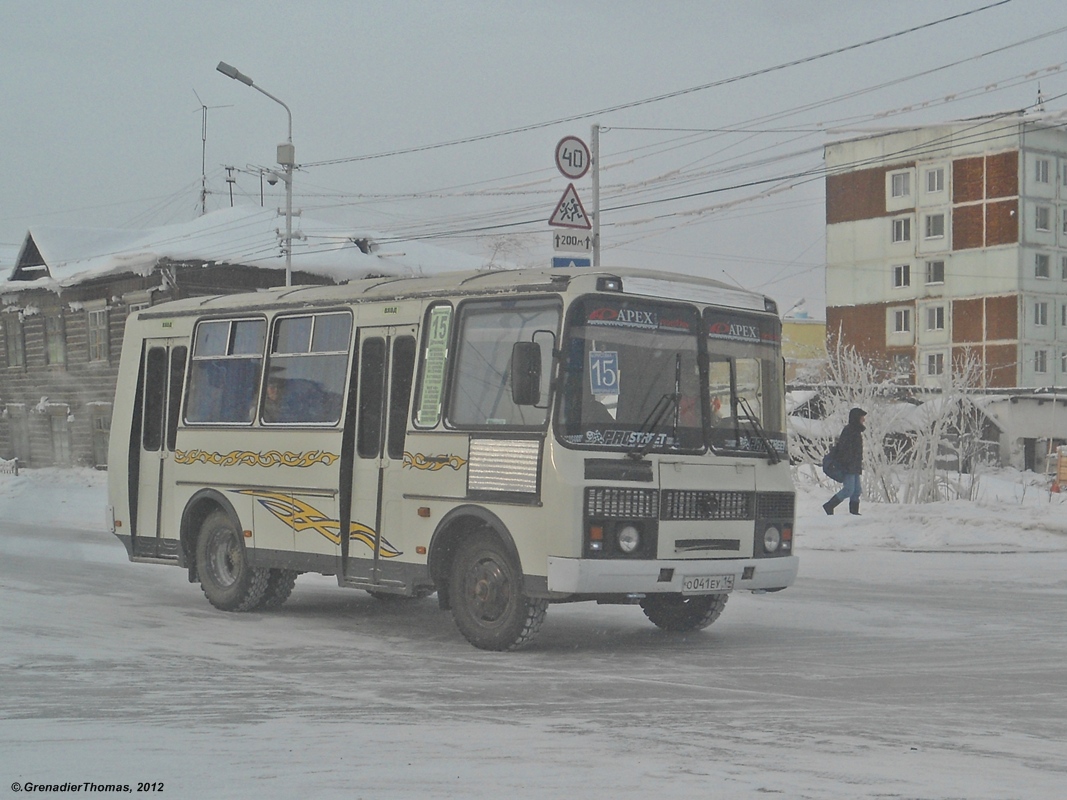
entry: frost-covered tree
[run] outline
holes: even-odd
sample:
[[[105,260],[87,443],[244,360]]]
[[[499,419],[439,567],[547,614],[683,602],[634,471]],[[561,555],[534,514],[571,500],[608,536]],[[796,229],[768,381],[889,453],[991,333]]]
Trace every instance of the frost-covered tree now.
[[[977,484],[975,473],[989,447],[982,437],[985,419],[977,391],[981,378],[981,364],[970,354],[957,360],[939,386],[918,399],[906,392],[878,365],[860,356],[853,348],[837,344],[828,361],[826,382],[818,387],[824,419],[814,422],[791,419],[793,459],[797,465],[815,465],[803,471],[816,474],[820,461],[847,422],[849,410],[858,406],[867,411],[863,479],[865,498],[884,503],[919,503],[973,496]]]

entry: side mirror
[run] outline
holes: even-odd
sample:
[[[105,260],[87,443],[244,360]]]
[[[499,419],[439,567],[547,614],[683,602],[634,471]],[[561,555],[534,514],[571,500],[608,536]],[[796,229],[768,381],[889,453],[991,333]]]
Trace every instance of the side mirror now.
[[[540,345],[534,342],[520,342],[513,344],[510,368],[512,401],[517,405],[524,406],[537,405],[540,401],[541,366],[542,358]]]

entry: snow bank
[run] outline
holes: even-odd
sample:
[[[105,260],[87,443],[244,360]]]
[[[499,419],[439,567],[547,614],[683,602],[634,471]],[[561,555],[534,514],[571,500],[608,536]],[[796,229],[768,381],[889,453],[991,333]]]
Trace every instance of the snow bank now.
[[[880,549],[901,551],[1014,553],[1067,550],[1067,494],[1051,493],[1043,476],[1004,469],[979,476],[975,501],[958,500],[921,504],[886,504],[862,502],[858,518],[848,514],[846,505],[839,506],[833,516],[826,516],[821,506],[841,486],[816,475],[814,466],[800,468],[797,480],[797,554],[803,559],[803,550],[833,550]]]
[[[59,528],[107,531],[105,516],[107,472],[82,468],[52,468],[32,469],[20,468],[19,476],[0,474],[0,519],[25,524],[38,524]]]
[[[980,476],[976,502],[962,500],[918,505],[861,503],[861,517],[850,516],[842,505],[834,516],[827,517],[820,506],[838,487],[803,467],[798,475],[797,554],[803,559],[804,550],[850,551],[860,549],[944,552],[1046,552],[1067,550],[1067,494],[1049,493],[1044,477],[1008,469]],[[71,529],[106,530],[105,513],[107,472],[85,469],[21,469],[19,476],[0,475],[0,517],[15,522]]]

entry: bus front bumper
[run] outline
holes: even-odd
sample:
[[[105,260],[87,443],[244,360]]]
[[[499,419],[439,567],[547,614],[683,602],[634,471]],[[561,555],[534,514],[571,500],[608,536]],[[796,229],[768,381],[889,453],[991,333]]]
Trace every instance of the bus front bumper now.
[[[728,576],[732,578],[732,587],[713,591],[769,591],[785,588],[793,584],[797,576],[799,559],[795,556],[758,559],[690,560],[643,560],[607,559],[601,560],[548,557],[548,592],[564,594],[624,594],[687,593],[695,587],[724,586],[731,582],[714,580]]]

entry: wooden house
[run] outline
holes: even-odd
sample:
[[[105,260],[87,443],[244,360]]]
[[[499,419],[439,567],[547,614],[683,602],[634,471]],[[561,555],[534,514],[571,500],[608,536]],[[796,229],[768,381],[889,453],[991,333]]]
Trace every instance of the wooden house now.
[[[82,229],[39,227],[29,231],[14,261],[0,276],[0,459],[16,458],[23,466],[106,466],[113,396],[125,321],[130,312],[179,298],[253,291],[285,283],[285,267],[278,241],[279,216],[274,210],[246,207],[213,212],[188,223],[145,231]],[[405,243],[403,253],[383,253],[376,235],[301,218],[299,238],[293,237],[292,284],[331,284],[376,275],[403,275],[485,267],[483,259],[416,243]]]

